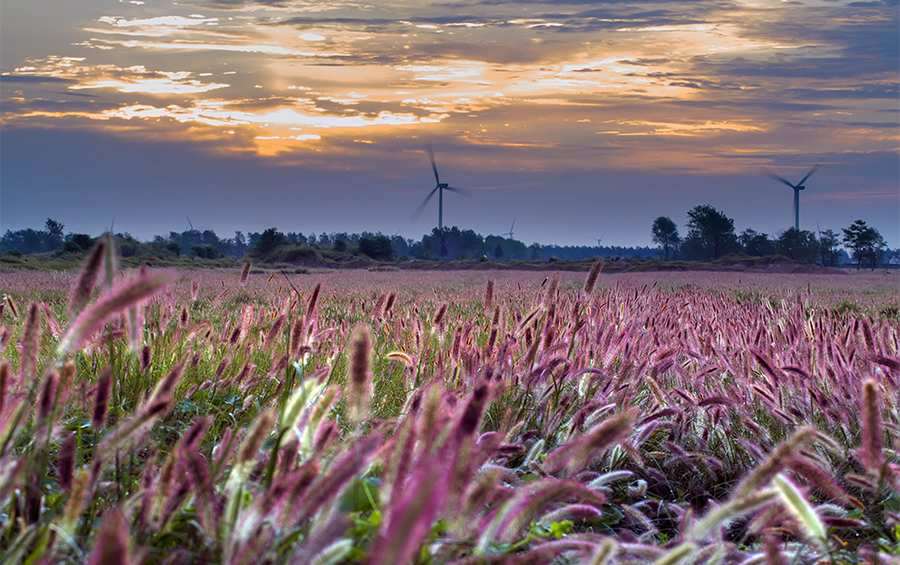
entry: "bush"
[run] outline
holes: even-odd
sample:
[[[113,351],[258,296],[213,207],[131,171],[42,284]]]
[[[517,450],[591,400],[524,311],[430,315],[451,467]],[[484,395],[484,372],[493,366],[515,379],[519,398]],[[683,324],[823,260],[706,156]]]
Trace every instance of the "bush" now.
[[[286,243],[286,238],[284,234],[273,227],[265,230],[261,235],[254,249],[255,254],[259,256],[265,256]]]
[[[307,246],[297,245],[285,245],[279,247],[271,253],[267,255],[266,260],[271,262],[282,263],[312,263],[319,264],[322,260],[322,256],[320,252]]]
[[[222,257],[222,253],[216,248],[210,245],[196,245],[191,248],[192,256],[203,259],[217,259]]]
[[[385,236],[377,235],[377,236],[361,238],[359,242],[359,252],[375,260],[391,260],[393,257],[393,248],[391,244],[390,239]]]
[[[80,252],[89,250],[94,245],[95,239],[90,236],[91,235],[80,233],[73,233],[68,236],[64,246],[64,251],[71,252]]]

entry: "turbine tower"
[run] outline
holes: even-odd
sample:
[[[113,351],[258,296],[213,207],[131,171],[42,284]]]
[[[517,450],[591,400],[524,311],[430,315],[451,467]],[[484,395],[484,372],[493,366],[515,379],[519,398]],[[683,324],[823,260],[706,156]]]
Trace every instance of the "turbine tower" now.
[[[418,216],[437,192],[438,196],[438,229],[440,236],[440,253],[443,258],[447,253],[444,237],[443,216],[443,194],[445,190],[462,194],[466,194],[465,190],[441,182],[432,147],[430,143],[426,145],[426,147],[436,182],[435,186],[428,194],[415,212],[415,216]]]
[[[799,217],[799,212],[800,200],[799,196],[801,191],[806,189],[805,183],[815,172],[818,169],[819,165],[814,165],[805,176],[796,183],[792,183],[786,179],[774,173],[769,173],[770,177],[780,182],[793,189],[794,193],[793,205],[794,217],[794,227],[798,232],[800,228]]]
[[[515,217],[508,232],[500,234],[505,236],[512,241],[514,233],[514,228],[516,221]]]

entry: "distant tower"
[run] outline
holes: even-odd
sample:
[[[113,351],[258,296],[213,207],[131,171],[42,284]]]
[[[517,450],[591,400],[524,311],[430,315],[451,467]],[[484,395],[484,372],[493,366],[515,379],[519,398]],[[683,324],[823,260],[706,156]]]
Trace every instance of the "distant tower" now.
[[[795,184],[780,176],[772,173],[769,174],[770,177],[781,182],[793,190],[794,229],[799,231],[800,227],[800,221],[799,223],[800,214],[799,210],[800,204],[800,191],[805,190],[806,188],[805,183],[817,169],[819,165],[815,165],[802,179]]]

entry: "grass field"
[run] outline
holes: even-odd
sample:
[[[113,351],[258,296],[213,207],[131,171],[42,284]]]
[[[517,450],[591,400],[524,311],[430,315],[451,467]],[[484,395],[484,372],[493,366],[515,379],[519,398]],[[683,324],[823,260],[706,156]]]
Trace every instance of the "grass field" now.
[[[119,271],[112,256],[99,247],[81,272],[0,272],[2,362],[0,378],[0,563],[95,563],[545,563],[850,563],[900,559],[900,429],[900,297],[897,274],[792,275],[701,272],[609,274],[604,273],[343,271],[306,275],[218,271]]]

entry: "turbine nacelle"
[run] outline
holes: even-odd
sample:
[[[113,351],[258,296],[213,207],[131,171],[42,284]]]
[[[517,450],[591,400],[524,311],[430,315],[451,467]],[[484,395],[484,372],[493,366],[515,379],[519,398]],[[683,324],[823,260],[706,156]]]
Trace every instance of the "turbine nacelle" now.
[[[811,168],[807,174],[797,182],[793,183],[785,178],[773,173],[769,172],[768,176],[774,180],[780,182],[790,188],[794,191],[794,228],[798,231],[800,227],[799,220],[799,193],[806,189],[805,183],[815,172],[820,165],[816,165]]]

